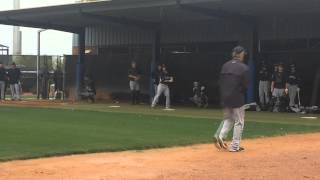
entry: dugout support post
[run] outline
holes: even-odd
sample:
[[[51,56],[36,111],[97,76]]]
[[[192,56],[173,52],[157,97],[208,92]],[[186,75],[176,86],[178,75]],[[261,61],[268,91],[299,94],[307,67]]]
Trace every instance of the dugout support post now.
[[[250,81],[246,96],[246,103],[251,103],[256,101],[256,87],[257,89],[256,82],[256,64],[259,52],[259,37],[258,24],[256,23],[252,23],[250,27],[251,27],[251,34],[248,41],[242,42],[240,42],[240,45],[242,45],[248,49],[248,55],[249,55],[247,63],[250,69]]]
[[[78,48],[79,46],[78,53],[78,60],[76,66],[76,81],[75,96],[76,100],[79,100],[80,98],[80,94],[82,82],[84,74],[84,70],[85,54],[85,30],[83,27],[78,34]]]

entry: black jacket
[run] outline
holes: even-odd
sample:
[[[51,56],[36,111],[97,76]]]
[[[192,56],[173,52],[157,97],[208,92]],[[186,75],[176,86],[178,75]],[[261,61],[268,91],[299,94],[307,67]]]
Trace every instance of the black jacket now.
[[[224,64],[221,71],[220,76],[220,90],[222,106],[225,108],[237,108],[242,107],[245,103],[245,97],[246,91],[248,87],[249,81],[249,67],[243,63],[238,60],[231,60]]]
[[[296,74],[298,73],[289,73],[288,77],[287,78],[287,83],[291,85],[299,85],[300,81],[300,79],[298,75]]]
[[[284,72],[276,72],[278,73],[274,73],[272,80],[274,83],[274,88],[281,89],[285,89],[286,85],[286,76]]]
[[[169,85],[171,83],[173,83],[169,81],[173,78],[170,76],[169,75],[167,72],[161,72],[160,75],[160,83],[162,84]]]
[[[7,80],[7,76],[5,68],[0,68],[0,81],[6,81]]]
[[[270,81],[271,78],[270,77],[269,71],[268,71],[267,67],[262,67],[260,71],[259,72],[259,80],[262,81]]]
[[[134,76],[140,76],[141,75],[141,71],[140,73],[139,69],[135,68],[130,68],[128,71],[128,76],[131,75]],[[130,77],[127,78],[130,80],[128,81],[135,81],[135,79]]]
[[[16,69],[10,69],[8,70],[9,84],[15,84],[19,83],[21,74],[21,72],[19,68],[14,68]]]

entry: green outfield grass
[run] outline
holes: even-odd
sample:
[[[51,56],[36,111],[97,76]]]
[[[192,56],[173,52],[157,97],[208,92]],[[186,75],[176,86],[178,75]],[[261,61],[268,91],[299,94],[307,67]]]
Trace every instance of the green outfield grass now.
[[[0,106],[0,161],[62,155],[83,153],[116,151],[129,150],[140,150],[152,148],[168,147],[211,142],[211,137],[218,126],[221,118],[221,110],[205,110],[189,108],[180,108],[175,111],[169,112],[158,109],[151,109],[146,106],[137,106],[121,105],[121,108],[109,108],[108,105],[92,105],[84,104],[72,105],[66,104],[62,106],[47,108],[40,108],[5,106]],[[320,132],[320,119],[314,120],[302,120],[298,114],[282,114],[260,113],[251,112],[247,114],[244,136],[244,138],[252,138],[284,135],[290,133]]]

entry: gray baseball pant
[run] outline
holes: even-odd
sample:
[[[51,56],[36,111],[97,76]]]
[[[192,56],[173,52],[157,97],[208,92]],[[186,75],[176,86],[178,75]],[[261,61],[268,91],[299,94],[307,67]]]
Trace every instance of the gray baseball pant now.
[[[220,125],[216,133],[215,132],[215,137],[218,137],[222,139],[226,139],[228,135],[233,126],[233,137],[231,145],[231,149],[234,150],[239,150],[243,131],[244,127],[245,107],[241,107],[239,108],[225,108],[224,111],[224,119]]]
[[[270,82],[268,81],[260,81],[259,84],[259,96],[260,102],[262,105],[269,104],[270,96],[269,98],[270,94]]]
[[[298,86],[296,85],[290,85],[289,83],[288,87],[289,99],[290,99],[289,106],[294,106],[295,104],[295,98],[296,100]]]
[[[155,98],[156,94],[157,94],[158,86],[159,85],[155,84],[152,86],[154,87],[154,91],[153,100]]]
[[[274,97],[280,98],[280,97],[284,96],[285,92],[285,89],[282,89],[274,88],[272,95]]]
[[[130,81],[129,84],[131,92],[132,91],[140,91],[140,85],[138,81]]]
[[[18,84],[10,84],[11,93],[12,97],[12,99],[20,99],[20,85]]]
[[[153,100],[152,107],[156,106],[158,102],[161,95],[164,94],[166,98],[166,108],[169,108],[170,106],[170,90],[168,86],[169,85],[167,85],[160,83],[158,86],[157,93]]]

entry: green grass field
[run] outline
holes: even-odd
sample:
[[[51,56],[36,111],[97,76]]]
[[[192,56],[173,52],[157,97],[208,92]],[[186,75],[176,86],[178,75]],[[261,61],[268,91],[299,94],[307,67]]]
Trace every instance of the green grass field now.
[[[97,152],[103,152],[129,150],[140,150],[145,149],[186,145],[211,142],[211,137],[221,121],[221,111],[208,109],[179,108],[175,111],[170,112],[159,109],[151,109],[146,106],[137,106],[121,105],[121,108],[109,108],[108,105],[90,105],[86,104],[72,105],[66,104],[62,106],[51,108],[40,108],[5,106],[0,106],[0,161],[5,161],[19,159],[25,159],[50,156]],[[299,114],[279,114],[248,112],[246,120],[244,138],[252,138],[311,132],[320,132],[320,119],[310,120],[301,119]]]

